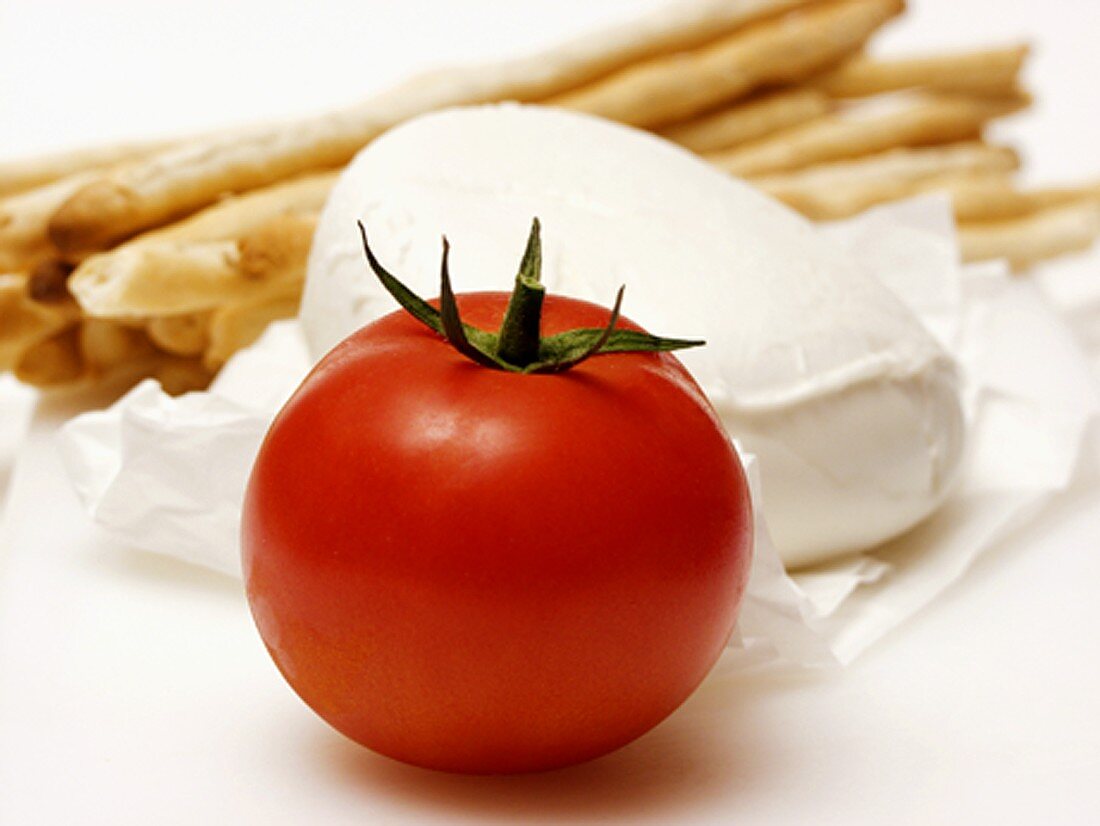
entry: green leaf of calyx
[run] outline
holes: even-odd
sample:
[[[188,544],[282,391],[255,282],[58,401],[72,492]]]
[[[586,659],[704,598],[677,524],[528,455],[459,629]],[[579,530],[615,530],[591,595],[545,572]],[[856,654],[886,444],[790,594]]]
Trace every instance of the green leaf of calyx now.
[[[441,282],[440,313],[444,334],[455,349],[478,364],[495,369],[507,369],[507,365],[503,364],[487,352],[483,352],[468,339],[467,330],[472,332],[477,328],[469,328],[462,323],[450,279],[448,266],[450,245],[444,236],[441,270]]]
[[[634,352],[665,352],[702,346],[705,341],[656,337],[643,331],[615,329],[625,287],[620,287],[609,323],[605,328],[581,328],[542,338],[539,363],[526,369],[526,373],[559,372],[575,365],[594,355]]]
[[[366,257],[372,270],[388,293],[411,315],[434,331],[445,336],[440,312],[418,296],[384,268],[375,256],[369,244],[366,227],[360,220],[358,224]]]
[[[545,337],[540,336],[541,313],[545,291],[541,281],[541,246],[539,221],[535,217],[506,313],[499,333],[485,331],[462,322],[449,273],[449,243],[443,238],[440,311],[428,304],[383,267],[371,250],[365,226],[358,222],[369,265],[384,288],[403,308],[469,359],[487,368],[519,373],[558,373],[568,370],[597,355],[634,352],[665,352],[703,345],[703,341],[657,337],[641,331],[616,329],[625,288],[620,288],[606,326],[602,328],[580,328]]]
[[[599,352],[604,346],[613,332],[619,317],[625,286],[620,286],[607,325],[597,336],[587,335],[572,335],[584,331],[571,331],[559,335],[559,348],[550,359],[540,346],[540,363],[528,369],[528,372],[562,372],[580,363]],[[567,338],[561,340],[561,335]]]
[[[667,352],[696,347],[705,345],[705,340],[694,340],[659,337],[642,331],[615,329],[605,343],[599,350],[597,354],[608,354],[634,352]],[[594,329],[593,333],[600,332]]]
[[[539,220],[534,218],[520,266],[499,333],[496,354],[499,360],[519,368],[524,368],[539,360],[542,306],[546,288],[540,283],[541,269],[541,245]]]

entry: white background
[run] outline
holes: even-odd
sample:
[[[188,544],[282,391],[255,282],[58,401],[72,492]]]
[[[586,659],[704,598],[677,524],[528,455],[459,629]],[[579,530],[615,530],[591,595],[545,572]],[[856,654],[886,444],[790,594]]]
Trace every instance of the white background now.
[[[69,409],[55,405],[42,414],[11,492],[13,510],[0,542],[0,823],[277,823],[456,822],[494,820],[798,823],[1100,823],[1100,524],[1095,487],[1082,483],[1026,532],[1003,544],[935,605],[840,675],[712,678],[682,710],[640,742],[594,764],[544,776],[507,779],[462,779],[407,769],[352,746],[317,722],[284,686],[258,644],[236,583],[121,549],[100,540],[78,513],[52,452],[52,430]],[[430,64],[519,52],[647,5],[649,0],[401,2],[4,2],[0,6],[0,154],[5,156],[103,139],[172,134],[339,105]],[[915,0],[908,16],[875,42],[883,52],[1028,38],[1038,46],[1028,79],[1040,98],[1035,110],[995,130],[1024,148],[1035,181],[1100,177],[1099,4],[1093,0]],[[1096,271],[1096,255],[1046,268],[1044,283]]]

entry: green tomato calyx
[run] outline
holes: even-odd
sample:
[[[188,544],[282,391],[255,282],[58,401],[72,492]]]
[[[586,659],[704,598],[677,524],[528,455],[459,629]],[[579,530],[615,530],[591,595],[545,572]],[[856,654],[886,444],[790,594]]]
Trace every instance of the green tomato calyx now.
[[[382,266],[371,249],[364,224],[359,222],[364,250],[371,269],[389,294],[410,314],[442,337],[467,358],[488,368],[520,373],[555,373],[565,371],[596,355],[635,352],[665,352],[704,345],[703,341],[657,337],[641,331],[616,329],[625,288],[620,286],[606,326],[602,328],[580,328],[544,337],[540,330],[545,288],[541,281],[541,244],[539,220],[535,217],[500,330],[494,333],[466,324],[461,320],[449,273],[450,244],[444,236],[441,269],[441,290],[438,310],[418,296]]]

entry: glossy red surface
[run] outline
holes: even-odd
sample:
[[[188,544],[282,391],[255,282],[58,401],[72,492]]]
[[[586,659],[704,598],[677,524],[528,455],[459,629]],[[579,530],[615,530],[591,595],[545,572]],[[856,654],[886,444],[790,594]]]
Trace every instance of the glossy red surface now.
[[[552,768],[595,757],[635,739],[669,714],[694,690],[718,657],[734,624],[751,554],[751,514],[746,482],[738,459],[705,398],[677,359],[667,354],[605,354],[558,375],[519,375],[476,366],[402,311],[362,328],[332,351],[313,371],[275,421],[256,460],[242,518],[247,593],[260,633],[280,670],[301,697],[337,730],[377,751],[416,765],[463,772],[514,772]],[[550,296],[544,307],[543,334],[606,323],[606,308]],[[464,321],[487,330],[498,327],[508,295],[491,293],[459,296]]]

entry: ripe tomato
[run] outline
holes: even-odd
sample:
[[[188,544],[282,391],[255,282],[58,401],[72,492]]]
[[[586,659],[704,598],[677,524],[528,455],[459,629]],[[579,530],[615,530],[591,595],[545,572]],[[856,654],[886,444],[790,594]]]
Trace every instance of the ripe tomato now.
[[[260,633],[282,674],[307,704],[334,727],[374,751],[420,766],[464,772],[493,773],[548,769],[593,758],[635,739],[680,706],[714,664],[731,632],[747,575],[752,535],[749,496],[739,460],[706,399],[677,358],[667,353],[603,354],[561,374],[518,374],[477,365],[402,310],[353,333],[318,365],[277,417],[259,453],[247,492],[243,518],[243,548],[248,598]],[[541,322],[546,333],[607,323],[607,310],[575,299],[547,297]],[[465,323],[487,329],[499,326],[510,296],[481,292],[457,298]]]

